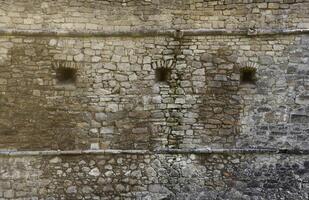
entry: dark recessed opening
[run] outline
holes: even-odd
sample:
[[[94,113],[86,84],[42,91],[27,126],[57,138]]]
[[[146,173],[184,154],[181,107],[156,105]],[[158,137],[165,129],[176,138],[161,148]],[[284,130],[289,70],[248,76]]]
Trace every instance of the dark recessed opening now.
[[[70,84],[75,83],[76,79],[76,69],[71,68],[67,68],[61,67],[56,70],[56,76],[58,83],[63,84]]]
[[[241,70],[240,73],[240,79],[241,83],[247,84],[245,83],[253,84],[255,83],[256,77],[255,78],[256,74],[256,69],[252,68],[245,68]]]
[[[167,82],[170,78],[171,74],[171,70],[166,68],[157,68],[155,72],[156,77],[156,81],[159,82]]]

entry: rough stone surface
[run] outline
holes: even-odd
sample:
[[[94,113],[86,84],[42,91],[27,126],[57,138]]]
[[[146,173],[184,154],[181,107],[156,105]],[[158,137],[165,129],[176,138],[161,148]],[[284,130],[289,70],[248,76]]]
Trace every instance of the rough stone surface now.
[[[281,154],[275,155],[260,155],[240,154],[226,155],[222,154],[200,155],[179,155],[157,154],[131,155],[120,154],[110,155],[61,157],[61,162],[52,163],[53,157],[27,157],[23,158],[13,157],[1,157],[0,161],[1,179],[1,190],[0,197],[7,199],[135,199],[169,199],[173,200],[186,199],[236,199],[308,199],[309,156]],[[101,171],[94,176],[89,173],[90,167]],[[23,182],[27,178],[27,183]]]
[[[0,124],[1,137],[0,147],[6,149],[88,149],[94,139],[104,148],[127,149],[154,149],[162,147],[178,148],[209,147],[224,148],[241,147],[303,148],[308,147],[307,131],[309,118],[307,114],[308,97],[306,79],[308,59],[308,35],[293,36],[243,38],[232,36],[225,37],[213,36],[185,37],[181,47],[175,46],[175,39],[161,37],[147,38],[82,38],[77,40],[66,38],[46,38],[14,37],[2,38],[0,43],[7,52],[2,56],[5,61],[0,76],[1,84],[0,103],[1,101]],[[156,82],[155,69],[143,63],[144,59],[150,57],[153,62],[165,58],[165,50],[180,48],[176,65],[171,70],[171,78],[165,83]],[[78,70],[75,84],[58,84],[55,68],[55,63],[61,66],[71,66]],[[257,80],[255,85],[247,86],[240,83],[239,66],[254,63],[257,67]],[[82,51],[96,51],[103,61],[93,62],[91,55],[85,55],[82,62],[67,61]],[[119,59],[128,58],[126,67],[120,67],[118,61],[113,61],[116,47],[122,49]],[[104,50],[92,49],[92,44],[101,43]],[[193,55],[182,55],[183,49],[192,49]],[[60,47],[50,46],[50,40],[56,40]],[[250,50],[241,50],[242,45],[250,46]],[[121,68],[105,68],[108,64]],[[283,47],[279,49],[272,48],[277,45]],[[266,52],[265,47],[270,47]],[[147,44],[153,44],[149,48]]]
[[[309,95],[308,91],[309,33],[264,35],[244,35],[230,34],[235,29],[254,33],[256,29],[275,31],[298,29],[309,29],[308,16],[309,4],[308,0],[208,0],[86,0],[80,1],[58,0],[2,0],[0,7],[0,149],[24,151],[20,156],[0,155],[0,199],[141,199],[157,200],[170,199],[233,199],[237,200],[308,199],[309,158],[307,149],[309,144]],[[267,153],[237,153],[233,152],[201,154],[171,153],[153,153],[163,149],[186,149],[207,148],[244,149],[271,148],[275,150]],[[60,155],[61,150],[84,150],[89,149],[149,150],[149,153],[88,154]],[[175,37],[160,35],[118,36],[123,33],[137,30],[148,31],[175,30]],[[183,30],[201,28],[216,31],[226,30],[226,35],[207,35],[182,36]],[[88,32],[87,37],[76,36],[43,36],[28,34],[39,30],[63,33]],[[243,83],[241,71],[244,67],[255,68],[256,74],[252,83]],[[59,156],[41,155],[26,155],[31,150],[59,150]],[[109,36],[90,36],[96,31],[111,32]],[[293,150],[291,155],[281,150]],[[17,35],[14,30],[27,33]]]
[[[53,29],[76,30],[112,30],[116,29],[125,30],[129,30],[139,28],[155,28],[162,29],[173,28],[177,29],[192,28],[215,28],[213,29],[226,28],[230,29],[254,27],[271,28],[275,27],[280,28],[289,28],[293,27],[302,28],[309,28],[309,24],[306,18],[307,16],[308,0],[276,0],[275,2],[264,0],[255,1],[241,0],[230,0],[226,1],[218,0],[205,1],[201,0],[174,0],[170,1],[162,0],[98,0],[92,1],[90,0],[73,2],[68,0],[41,0],[37,1],[17,0],[13,1],[5,0],[1,7],[0,19],[1,27],[9,28],[28,29]],[[95,44],[91,46],[95,49],[102,49],[102,46]],[[55,46],[55,40],[50,43]]]

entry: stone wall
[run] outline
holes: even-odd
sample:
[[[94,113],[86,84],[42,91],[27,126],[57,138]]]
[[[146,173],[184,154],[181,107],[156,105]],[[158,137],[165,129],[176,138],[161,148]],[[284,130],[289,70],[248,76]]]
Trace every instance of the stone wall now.
[[[18,0],[6,0],[1,3],[0,10],[0,19],[1,27],[5,28],[28,29],[34,29],[38,30],[42,29],[79,30],[107,30],[111,31],[116,30],[153,29],[171,29],[206,28],[215,29],[226,28],[231,30],[236,28],[245,29],[249,27],[256,28],[279,28],[283,29],[290,28],[309,28],[308,17],[308,0],[276,0],[272,1],[266,0],[161,0],[99,0],[87,0],[79,1],[59,0],[55,1],[51,0],[40,0],[36,1]]]
[[[99,143],[102,148],[127,149],[154,149],[162,147],[181,148],[206,147],[227,148],[240,147],[305,148],[308,144],[307,87],[308,43],[309,39],[307,35],[246,37],[234,36],[186,36],[180,39],[165,37],[131,38],[67,38],[7,37],[1,39],[0,44],[2,48],[1,61],[1,99],[0,126],[2,135],[1,148],[26,149],[89,149],[91,143]],[[77,70],[76,83],[64,84],[57,82],[57,70],[60,66]],[[254,65],[257,69],[256,84],[242,84],[240,80],[240,68],[248,65]],[[166,82],[156,82],[156,68],[170,68],[172,77]]]
[[[308,18],[309,4],[307,0],[113,0],[55,0],[2,0],[0,6],[0,199],[147,199],[152,200],[175,199],[250,199],[254,200],[283,199],[308,199],[309,190],[308,181],[309,170],[308,145],[309,141],[308,88],[309,23]],[[246,68],[252,76],[244,81]]]
[[[0,162],[1,179],[0,199],[7,199],[128,199],[147,199],[151,200],[164,199],[176,200],[187,199],[207,199],[211,200],[218,199],[297,199],[308,199],[309,157],[305,155],[299,155],[279,154],[275,155],[265,154],[242,154],[236,153],[234,154],[113,154],[64,156],[45,156],[1,157]]]

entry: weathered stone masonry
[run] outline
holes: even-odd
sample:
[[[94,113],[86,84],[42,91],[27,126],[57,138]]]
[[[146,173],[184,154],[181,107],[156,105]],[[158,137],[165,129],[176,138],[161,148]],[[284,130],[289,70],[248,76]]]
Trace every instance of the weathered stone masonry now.
[[[105,153],[98,155],[83,155],[43,156],[1,157],[1,189],[4,199],[124,199],[306,199],[308,188],[308,157],[300,155],[251,154],[223,154],[219,153],[203,154],[124,154]]]
[[[186,0],[102,1],[94,0],[72,1],[65,0],[49,1],[4,0],[0,4],[0,137],[0,199],[308,199],[309,189],[308,182],[309,168],[308,143],[309,118],[308,109],[309,2],[305,0],[262,0],[258,1],[238,0]],[[244,68],[256,71],[250,83],[242,81]]]

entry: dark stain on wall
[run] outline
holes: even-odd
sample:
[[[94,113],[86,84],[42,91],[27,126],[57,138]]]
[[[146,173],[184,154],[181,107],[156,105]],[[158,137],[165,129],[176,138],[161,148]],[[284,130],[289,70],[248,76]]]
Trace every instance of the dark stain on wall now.
[[[205,66],[206,86],[201,95],[201,103],[199,106],[200,123],[204,123],[205,129],[201,130],[201,137],[205,144],[212,146],[215,145],[227,147],[231,147],[235,145],[235,142],[240,130],[240,124],[239,120],[242,109],[242,97],[238,94],[240,82],[239,75],[239,67],[237,63],[237,52],[232,50],[229,46],[225,46],[212,53],[203,53],[200,58],[203,66]]]
[[[33,43],[23,44],[16,44],[10,49],[11,65],[4,66],[7,71],[8,76],[0,78],[7,79],[7,84],[5,92],[1,96],[1,122],[0,133],[2,138],[0,148],[9,149],[73,149],[77,147],[77,136],[76,131],[80,131],[77,124],[83,122],[80,110],[81,108],[79,96],[71,96],[65,95],[66,91],[58,91],[54,88],[53,81],[54,83],[53,70],[51,66],[52,58],[53,54],[48,54],[48,50],[45,44],[46,40],[33,39]]]

